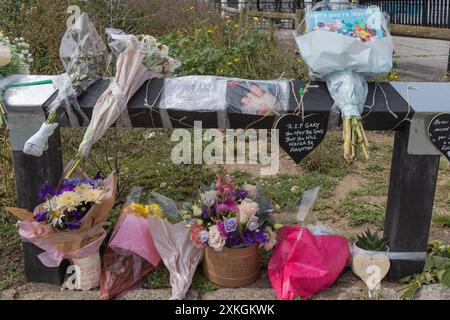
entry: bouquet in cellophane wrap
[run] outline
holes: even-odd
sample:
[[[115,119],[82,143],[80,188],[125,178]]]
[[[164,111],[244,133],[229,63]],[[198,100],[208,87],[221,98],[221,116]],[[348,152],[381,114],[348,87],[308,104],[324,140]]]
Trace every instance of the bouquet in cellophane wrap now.
[[[45,267],[58,267],[63,260],[67,259],[71,260],[75,273],[73,283],[70,278],[63,286],[67,288],[74,289],[89,290],[99,285],[101,267],[100,262],[99,249],[106,236],[106,232],[103,228],[110,212],[114,205],[116,188],[116,177],[114,173],[104,179],[99,174],[91,179],[87,178],[79,169],[75,178],[62,180],[58,187],[48,185],[43,187],[39,194],[43,204],[38,205],[32,213],[24,209],[16,208],[7,208],[8,211],[19,219],[18,230],[22,241],[30,242],[45,251],[37,256]]]
[[[124,292],[140,280],[153,269],[159,265],[161,258],[154,244],[152,236],[148,226],[148,218],[163,219],[165,218],[163,210],[152,198],[149,193],[139,187],[134,187],[129,195],[116,224],[103,257],[103,267],[100,284],[100,299],[104,300],[109,299],[113,299],[120,294]]]
[[[368,7],[351,4],[320,2],[308,13],[297,31],[294,35],[302,57],[309,68],[311,78],[325,80],[330,93],[341,113],[343,118],[344,142],[344,157],[349,163],[356,158],[359,151],[364,159],[368,159],[368,143],[363,127],[361,117],[368,92],[366,80],[376,79],[392,70],[393,40],[388,30],[388,23],[387,18],[376,5]]]

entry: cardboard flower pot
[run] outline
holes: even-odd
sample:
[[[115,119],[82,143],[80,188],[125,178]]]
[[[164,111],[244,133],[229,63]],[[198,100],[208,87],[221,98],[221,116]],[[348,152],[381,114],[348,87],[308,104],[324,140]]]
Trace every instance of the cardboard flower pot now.
[[[260,258],[258,245],[254,245],[250,247],[240,248],[230,248],[224,247],[222,251],[216,251],[209,247],[205,249],[205,256],[203,262],[203,272],[207,279],[216,284],[222,287],[226,287],[233,288],[247,286],[254,282],[258,279],[260,272]]]

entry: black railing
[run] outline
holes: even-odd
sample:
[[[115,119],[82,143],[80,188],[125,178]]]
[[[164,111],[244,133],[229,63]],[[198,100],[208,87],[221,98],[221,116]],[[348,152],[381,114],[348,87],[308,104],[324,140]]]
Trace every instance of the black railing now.
[[[391,23],[396,24],[412,25],[441,28],[450,28],[450,0],[360,0],[359,3],[365,5],[377,5],[385,12],[389,14]]]

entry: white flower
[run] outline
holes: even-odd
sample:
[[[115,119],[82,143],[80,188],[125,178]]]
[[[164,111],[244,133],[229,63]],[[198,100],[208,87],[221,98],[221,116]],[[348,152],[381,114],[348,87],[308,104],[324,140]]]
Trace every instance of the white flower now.
[[[92,186],[91,184],[86,184],[84,183],[79,185],[75,188],[74,192],[75,191],[77,193],[81,195],[85,192],[94,188]]]
[[[10,49],[0,44],[0,67],[4,67],[8,65],[11,61],[11,53]]]
[[[76,210],[74,209],[81,204],[81,200],[80,196],[76,193],[72,191],[67,191],[57,197],[57,205],[56,210],[61,210],[62,212],[65,208],[66,209],[70,211]]]
[[[89,189],[82,193],[82,197],[84,201],[89,202],[98,203],[102,200],[104,195],[102,191],[98,189]]]
[[[215,190],[211,190],[205,192],[200,195],[202,201],[204,205],[210,207],[213,205],[214,205],[217,195],[217,191]]]
[[[214,226],[209,227],[209,235],[208,242],[209,246],[213,248],[216,251],[221,251],[223,248],[225,244],[225,239],[222,238],[218,229],[216,225],[212,225]]]

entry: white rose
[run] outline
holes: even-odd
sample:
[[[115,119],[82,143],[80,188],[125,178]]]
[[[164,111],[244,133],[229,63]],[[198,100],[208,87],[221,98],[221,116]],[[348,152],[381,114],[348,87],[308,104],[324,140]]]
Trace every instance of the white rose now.
[[[11,51],[7,48],[3,46],[0,43],[0,67],[4,67],[8,65],[11,61]]]
[[[208,242],[209,246],[213,248],[216,251],[221,251],[223,248],[225,244],[225,239],[222,238],[218,229],[216,225],[212,225],[214,226],[209,227],[209,235]]]

